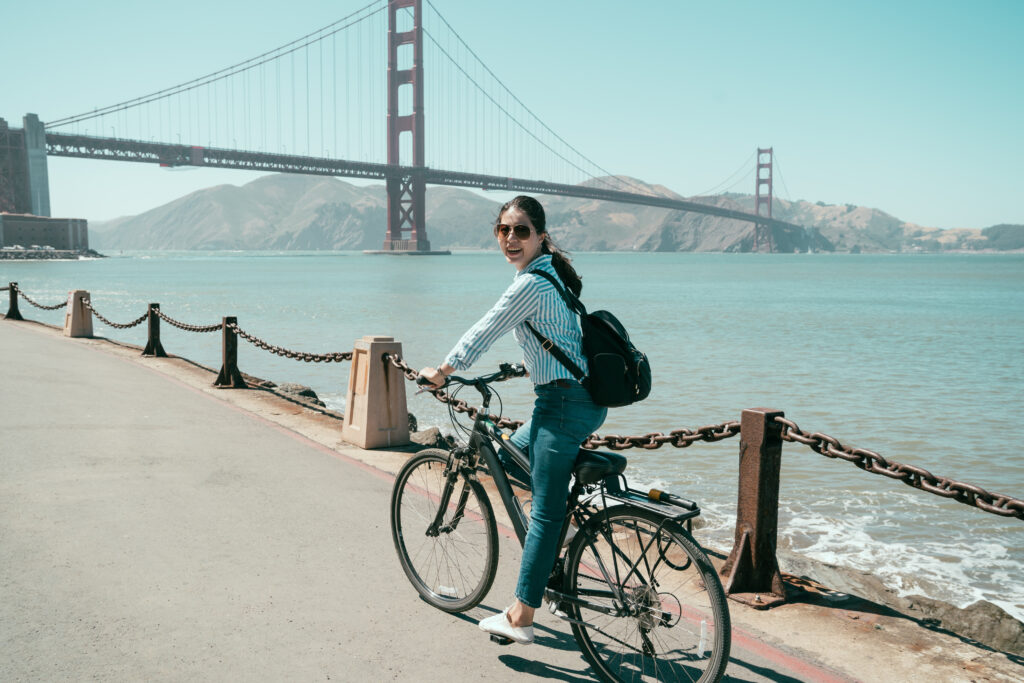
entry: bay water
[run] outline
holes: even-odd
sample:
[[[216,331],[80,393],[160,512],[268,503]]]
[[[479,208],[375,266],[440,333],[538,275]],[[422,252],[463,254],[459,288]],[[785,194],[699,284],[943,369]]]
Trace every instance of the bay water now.
[[[650,398],[637,405],[612,411],[599,433],[635,435],[737,420],[743,408],[780,408],[806,432],[819,431],[901,463],[1024,499],[1024,254],[793,255],[642,253],[580,253],[573,256],[584,281],[584,304],[614,311],[650,358],[656,380]],[[232,314],[242,329],[276,346],[317,353],[347,351],[363,335],[390,335],[402,342],[405,360],[415,368],[439,363],[461,334],[491,306],[514,274],[496,250],[431,257],[389,257],[350,252],[126,252],[95,260],[0,262],[0,283],[14,282],[43,305],[58,303],[73,289],[89,290],[94,307],[111,321],[125,323],[143,314],[149,302],[158,302],[166,316],[194,325],[211,325]],[[783,445],[779,528],[779,548],[838,565],[870,571],[900,594],[922,594],[963,606],[985,598],[1024,621],[1024,521],[992,515],[821,456],[800,444]],[[727,551],[731,547],[737,495],[738,437],[714,444],[627,451],[631,486],[659,486],[700,502],[708,525],[697,532],[702,544]],[[239,367],[243,372],[277,382],[309,384],[331,408],[344,410],[348,363],[305,363],[273,355],[239,340]],[[164,323],[160,329],[165,350],[215,369],[220,366],[220,334],[187,333]],[[409,406],[421,425],[453,433],[445,406],[408,386]],[[522,419],[529,415],[532,392],[527,379],[498,386],[505,416]],[[503,361],[520,361],[521,353],[509,334],[473,368],[483,374]],[[95,335],[144,345],[147,325],[119,331],[94,319]],[[21,301],[24,317],[62,325],[64,311],[43,311]]]

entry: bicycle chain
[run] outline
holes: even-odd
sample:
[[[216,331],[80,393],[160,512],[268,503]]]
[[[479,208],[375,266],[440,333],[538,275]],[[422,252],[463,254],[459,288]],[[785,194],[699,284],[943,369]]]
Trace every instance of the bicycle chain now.
[[[925,469],[888,460],[876,452],[865,449],[845,446],[832,436],[816,432],[809,434],[803,431],[792,421],[782,417],[775,417],[775,422],[782,426],[781,438],[785,441],[802,443],[818,453],[829,458],[845,460],[865,471],[899,480],[912,487],[977,508],[996,515],[1024,519],[1024,501],[1005,495],[991,493],[978,486],[943,477],[933,475]]]
[[[318,354],[294,351],[272,345],[244,331],[235,323],[230,323],[226,326],[240,337],[260,348],[280,356],[307,362],[339,362],[352,360],[352,352],[338,352]]]
[[[67,306],[67,302],[66,300],[58,304],[50,306],[40,304],[27,295],[20,287],[12,287],[16,292],[30,304],[42,310],[56,310]]]
[[[185,331],[201,333],[215,332],[223,329],[223,323],[205,326],[196,326],[180,322],[171,318],[165,314],[159,309],[153,309],[159,318],[171,325]]]
[[[120,324],[112,322],[99,313],[92,305],[90,299],[82,299],[83,305],[95,315],[100,320],[109,326],[119,329],[127,329],[135,327],[145,321],[148,317],[148,311],[138,318],[127,324]]]

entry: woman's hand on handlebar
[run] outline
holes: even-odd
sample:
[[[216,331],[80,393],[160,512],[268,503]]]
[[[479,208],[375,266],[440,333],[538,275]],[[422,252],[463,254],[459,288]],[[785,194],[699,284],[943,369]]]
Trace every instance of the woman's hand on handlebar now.
[[[444,364],[439,368],[435,368],[431,366],[427,366],[420,370],[417,384],[434,389],[438,389],[444,386],[446,382],[446,377],[455,370],[449,364]]]

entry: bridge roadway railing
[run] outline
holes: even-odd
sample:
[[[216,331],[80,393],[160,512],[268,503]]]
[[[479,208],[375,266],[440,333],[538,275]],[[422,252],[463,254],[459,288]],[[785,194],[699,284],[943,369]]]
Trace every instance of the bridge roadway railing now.
[[[889,460],[876,452],[842,444],[837,438],[818,432],[806,432],[777,409],[756,408],[742,411],[739,421],[732,420],[713,425],[633,436],[592,434],[584,443],[583,448],[631,449],[686,448],[701,442],[714,442],[738,436],[740,453],[737,516],[733,548],[720,569],[728,597],[756,608],[765,608],[785,602],[786,593],[776,556],[782,442],[799,443],[828,458],[847,461],[863,471],[891,478],[919,490],[941,496],[992,514],[1024,520],[1024,500],[990,492],[978,486],[935,475],[922,468]],[[64,335],[92,337],[92,316],[115,329],[129,329],[148,321],[148,335],[142,356],[167,357],[160,338],[161,320],[186,332],[203,333],[221,332],[223,361],[214,386],[243,389],[249,386],[237,365],[237,341],[239,337],[260,349],[287,358],[313,363],[352,362],[341,438],[365,449],[408,444],[408,422],[403,377],[414,382],[418,375],[401,357],[401,344],[388,337],[363,337],[352,351],[321,353],[295,351],[269,343],[243,330],[235,317],[225,316],[218,324],[194,325],[178,321],[161,311],[159,303],[150,303],[144,313],[128,323],[116,323],[101,315],[86,290],[71,291],[67,300],[52,305],[40,304],[12,282],[0,291],[7,290],[10,298],[5,321],[23,320],[18,303],[20,299],[42,310],[66,309]],[[474,419],[478,409],[442,390],[433,390],[433,397]],[[501,428],[515,429],[524,422],[491,414],[490,419]]]
[[[622,191],[594,186],[554,183],[545,181],[441,170],[430,168],[349,161],[337,159],[259,152],[72,134],[46,132],[47,155],[154,163],[169,167],[197,166],[385,180],[389,178],[421,177],[428,184],[557,195],[658,207],[667,209],[700,213],[741,221],[795,229],[801,226],[754,214],[675,197]]]

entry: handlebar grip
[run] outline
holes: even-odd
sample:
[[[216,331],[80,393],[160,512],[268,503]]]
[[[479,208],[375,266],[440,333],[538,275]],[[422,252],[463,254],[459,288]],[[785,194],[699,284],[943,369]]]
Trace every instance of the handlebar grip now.
[[[511,364],[503,363],[500,366],[501,371],[505,372],[511,377],[523,377],[527,373],[524,365],[516,363]]]
[[[417,385],[424,386],[429,386],[432,384],[424,375],[418,375],[415,381]]]

